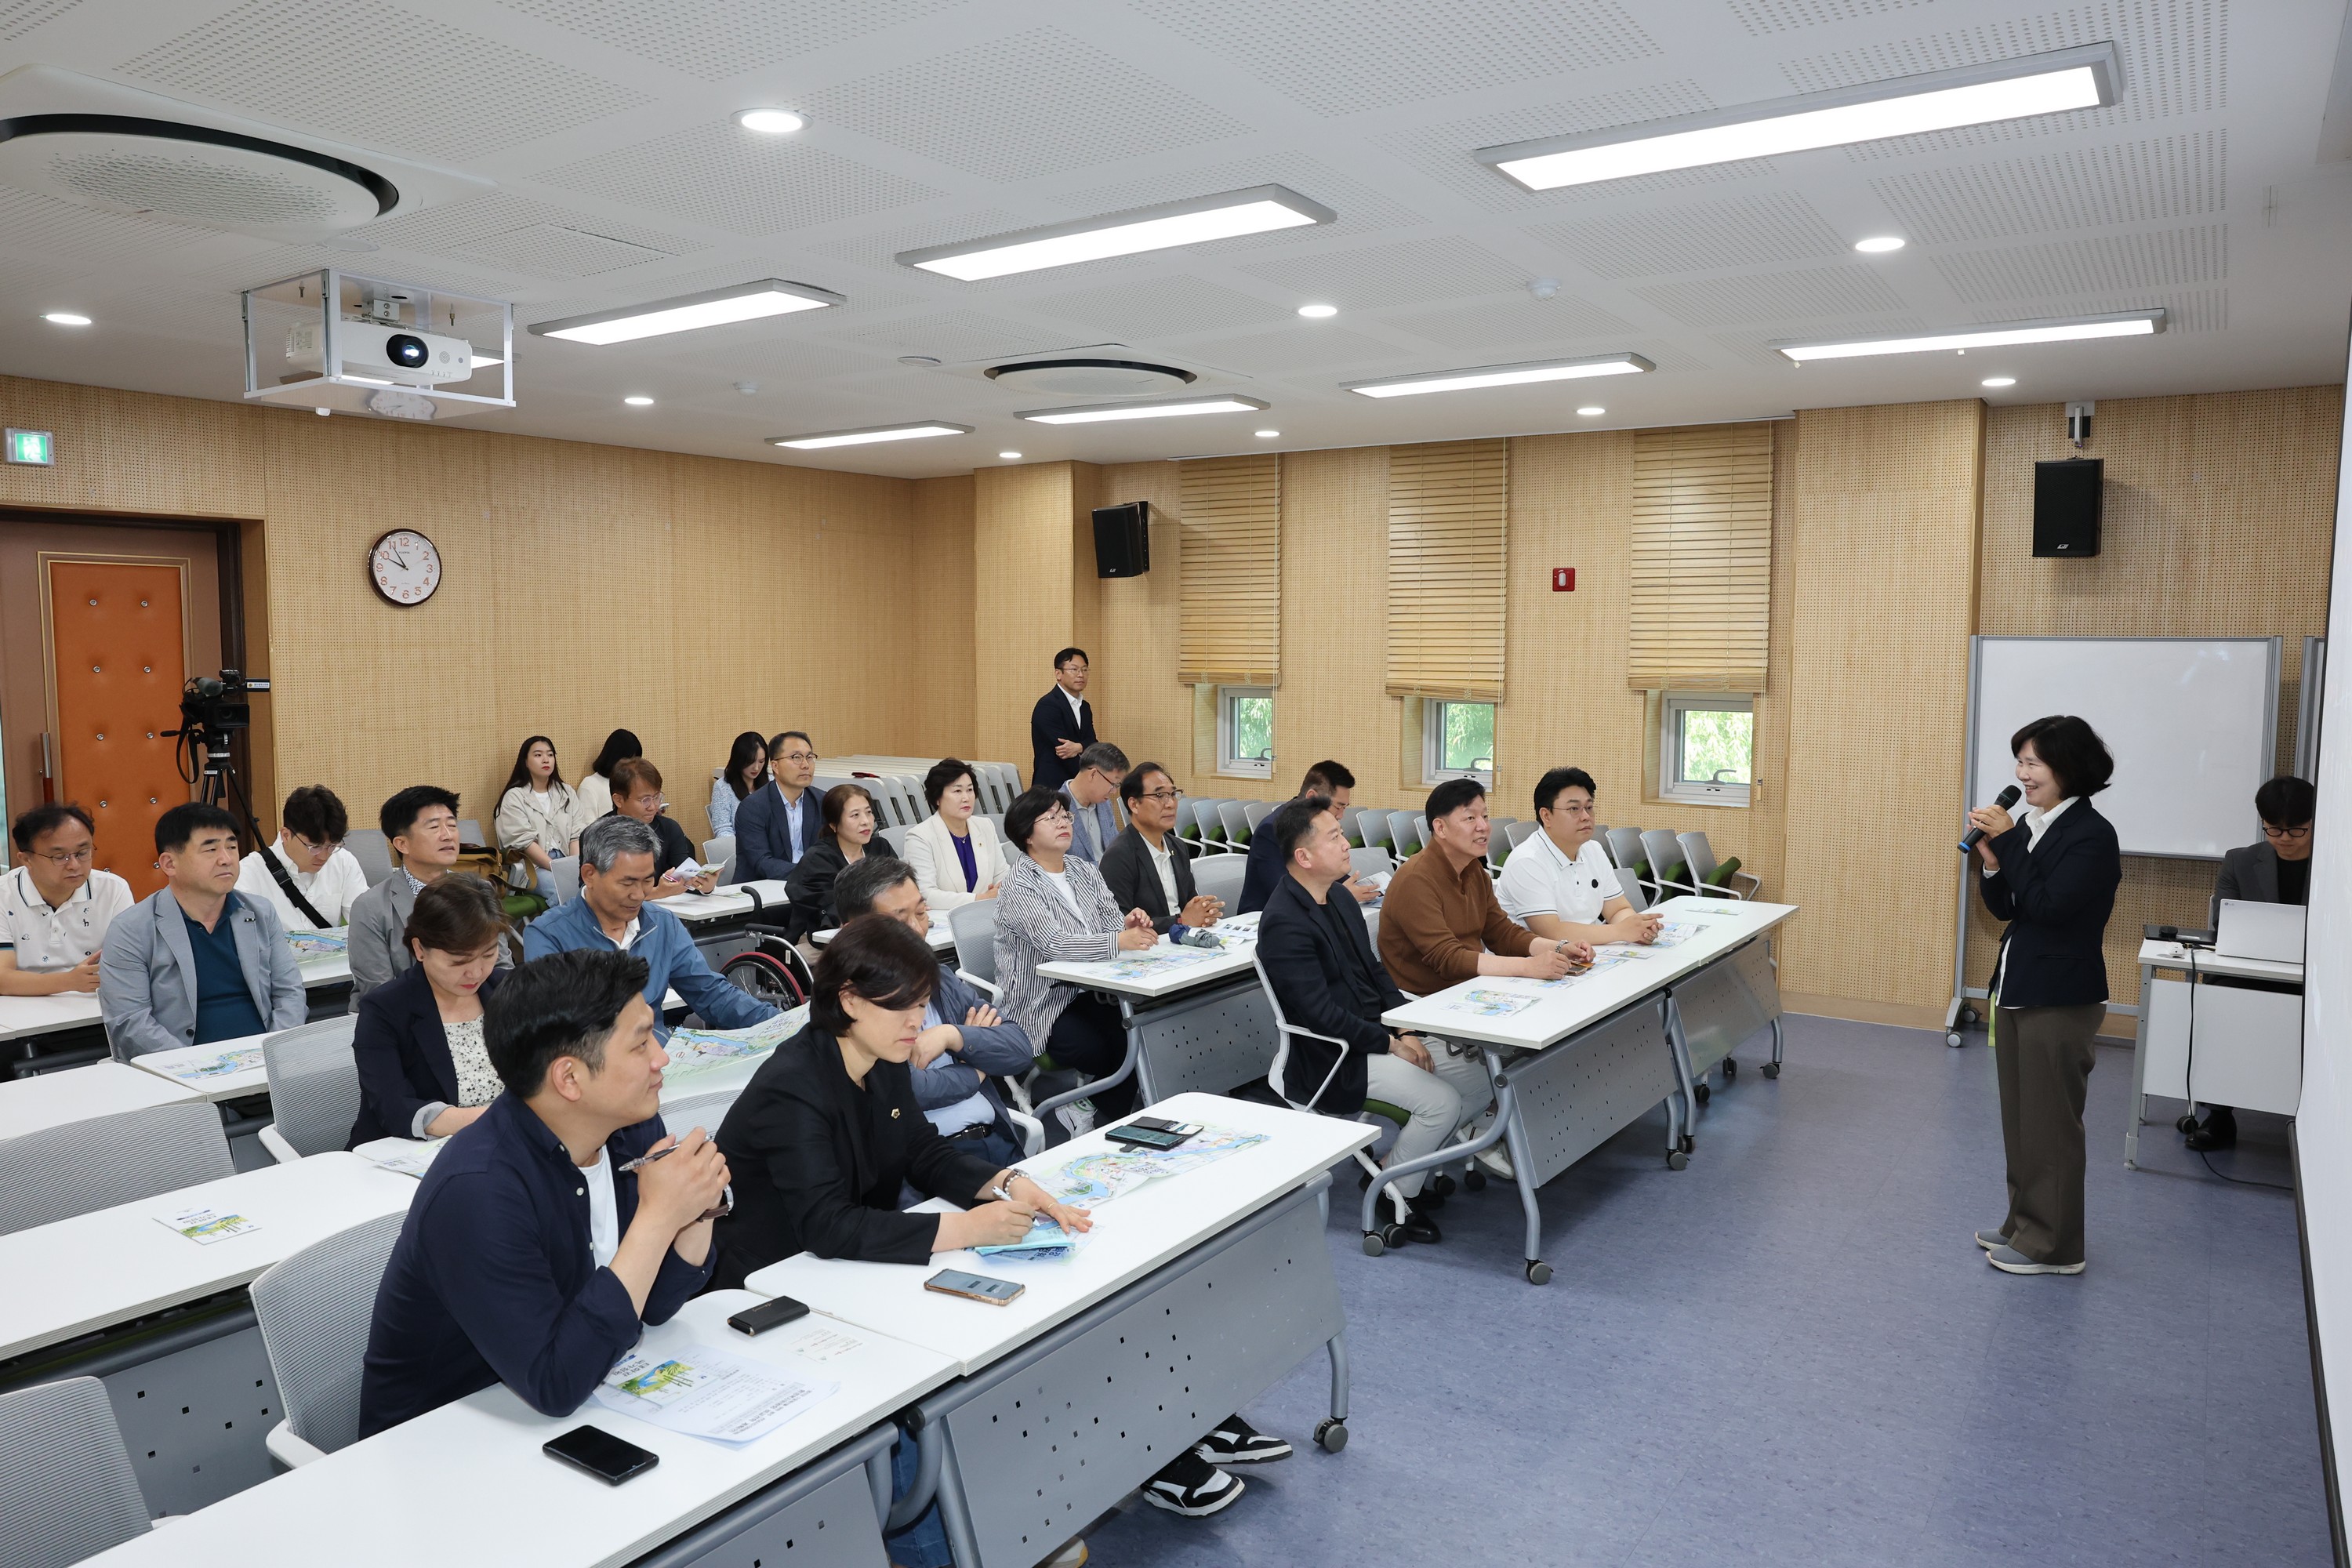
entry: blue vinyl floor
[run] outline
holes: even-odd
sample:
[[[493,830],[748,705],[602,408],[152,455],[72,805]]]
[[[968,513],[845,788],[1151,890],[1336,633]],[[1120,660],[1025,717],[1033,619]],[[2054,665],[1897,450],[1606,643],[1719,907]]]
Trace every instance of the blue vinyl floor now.
[[[2153,1100],[2137,1173],[2121,1164],[2130,1051],[2102,1047],[2090,1088],[2089,1271],[2080,1278],[2013,1279],[1989,1268],[1969,1233],[2004,1217],[2000,1148],[1990,1052],[1948,1049],[1937,1034],[1792,1016],[1784,1076],[1770,1082],[1748,1068],[1704,1112],[1690,1168],[1668,1173],[1655,1112],[1542,1190],[1549,1286],[1522,1282],[1517,1197],[1504,1185],[1454,1195],[1441,1214],[1446,1242],[1370,1259],[1360,1254],[1352,1202],[1335,1202],[1329,1234],[1347,1308],[1354,1377],[1349,1447],[1328,1457],[1307,1444],[1328,1389],[1319,1355],[1245,1413],[1299,1445],[1295,1458],[1242,1469],[1250,1491],[1220,1516],[1188,1521],[1132,1500],[1088,1533],[1096,1564],[1192,1567],[1496,1563],[1687,1568],[1759,1563],[1897,1568],[2189,1563],[2325,1565],[2329,1552],[2292,1195],[2215,1180],[2168,1126],[2178,1104]],[[2288,1170],[2283,1121],[2244,1116],[2241,1148],[2215,1163],[2238,1176],[2284,1182]]]

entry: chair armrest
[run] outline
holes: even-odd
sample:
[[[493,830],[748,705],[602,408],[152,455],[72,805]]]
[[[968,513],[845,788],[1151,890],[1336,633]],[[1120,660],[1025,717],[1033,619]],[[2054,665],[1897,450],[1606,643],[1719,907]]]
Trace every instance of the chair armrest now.
[[[325,1452],[292,1432],[289,1421],[281,1420],[265,1436],[265,1447],[270,1455],[291,1468],[299,1468],[327,1457]]]
[[[1345,1049],[1351,1044],[1347,1040],[1309,1030],[1298,1026],[1285,1026],[1283,1032],[1289,1035],[1323,1041],[1339,1046]]]
[[[304,1158],[278,1131],[274,1123],[263,1126],[258,1134],[258,1140],[278,1163],[294,1163]]]
[[[956,973],[960,978],[992,999],[999,997],[1001,994],[1000,987],[994,983],[985,980],[960,968]]]
[[[1006,1114],[1022,1135],[1024,1156],[1034,1156],[1044,1147],[1045,1129],[1043,1122],[1035,1117],[1008,1108]]]

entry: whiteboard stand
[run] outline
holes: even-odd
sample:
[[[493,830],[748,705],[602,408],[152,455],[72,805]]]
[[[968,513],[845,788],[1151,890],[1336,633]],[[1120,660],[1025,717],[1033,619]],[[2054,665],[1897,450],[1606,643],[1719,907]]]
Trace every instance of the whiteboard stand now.
[[[2297,723],[2295,776],[2315,784],[2321,733],[2322,703],[2325,680],[2326,639],[2323,637],[2306,637],[2304,640]]]
[[[2193,765],[2164,774],[2158,805],[2121,797],[2111,811],[2124,856],[2217,860],[2227,848],[2252,839],[2253,792],[2273,773],[2283,638],[2038,637],[1973,636],[1970,640],[1967,742],[1962,788],[1963,806],[1992,799],[2000,786],[1984,770],[2006,752],[2007,737],[2032,717],[2053,712],[2074,712],[2090,721],[2116,755],[2116,774],[2154,777],[2162,750],[2185,738],[2193,742]],[[1963,857],[1958,879],[1953,992],[1945,1020],[1948,1046],[1963,1046],[1962,1024],[1978,1022],[1990,992],[1967,984],[1967,937],[1976,874],[1973,857]],[[2305,675],[2305,728],[2316,729],[2313,683]],[[2150,822],[2157,819],[2192,826],[2160,837]],[[2109,1002],[2110,1012],[2137,1016],[2138,1007]],[[2305,639],[2306,671],[2315,653]],[[2233,812],[2245,826],[2231,829]]]

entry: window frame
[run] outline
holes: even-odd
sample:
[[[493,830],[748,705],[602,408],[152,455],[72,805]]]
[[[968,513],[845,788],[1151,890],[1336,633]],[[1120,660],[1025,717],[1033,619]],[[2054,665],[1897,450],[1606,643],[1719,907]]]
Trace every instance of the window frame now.
[[[1740,712],[1751,716],[1749,778],[1754,777],[1755,755],[1753,725],[1754,700],[1749,694],[1663,692],[1659,706],[1658,798],[1664,801],[1706,805],[1746,807],[1751,804],[1753,784],[1689,782],[1683,779],[1682,720],[1689,712]]]
[[[1496,703],[1430,698],[1422,699],[1422,783],[1428,787],[1453,779],[1473,779],[1490,791],[1494,788],[1494,759],[1490,756],[1488,769],[1441,767],[1444,742],[1444,714],[1448,706],[1485,706],[1491,710],[1499,708]]]
[[[1272,725],[1269,721],[1269,755],[1264,759],[1238,757],[1235,748],[1235,704],[1241,700],[1265,700],[1269,705],[1269,719],[1276,690],[1271,686],[1220,686],[1216,689],[1217,735],[1217,772],[1222,775],[1258,778],[1273,777]]]

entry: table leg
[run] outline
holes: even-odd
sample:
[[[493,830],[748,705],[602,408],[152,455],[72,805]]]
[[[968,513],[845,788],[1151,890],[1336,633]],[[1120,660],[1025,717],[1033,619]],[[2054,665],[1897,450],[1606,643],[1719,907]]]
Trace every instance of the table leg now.
[[[1331,1369],[1331,1390],[1328,1418],[1318,1426],[1315,1436],[1318,1445],[1335,1454],[1344,1447],[1347,1438],[1345,1425],[1348,1416],[1350,1380],[1345,1337],[1343,1332],[1333,1336],[1326,1344]]]
[[[936,1423],[926,1421],[919,1408],[901,1413],[900,1427],[918,1441],[918,1469],[907,1493],[888,1510],[885,1522],[885,1533],[898,1531],[915,1521],[938,1496],[941,1471],[948,1447],[946,1432]]]
[[[1540,1259],[1540,1214],[1534,1179],[1534,1153],[1522,1121],[1516,1098],[1507,1113],[1498,1108],[1496,1121],[1505,1124],[1515,1180],[1522,1204],[1524,1222],[1523,1249],[1526,1275],[1531,1284],[1545,1284],[1551,1276],[1550,1267]]]
[[[2152,965],[2141,965],[2142,979],[2135,1032],[2132,1087],[2126,1101],[2127,1120],[2124,1159],[2127,1168],[2137,1169],[2137,1155],[2140,1129],[2144,1122],[2146,1066],[2154,972]]]
[[[1681,1169],[1675,1155],[1686,1155],[1696,1149],[1695,1129],[1697,1100],[1695,1082],[1677,1005],[1670,990],[1664,996],[1663,1005],[1665,1032],[1683,1106],[1679,1131],[1671,1099],[1668,1103],[1668,1150],[1670,1168]]]
[[[1507,1136],[1516,1105],[1507,1074],[1497,1071],[1493,1050],[1487,1050],[1488,1069],[1495,1084],[1496,1114],[1485,1131],[1473,1140],[1449,1143],[1427,1155],[1381,1169],[1364,1193],[1360,1226],[1368,1237],[1376,1235],[1375,1215],[1382,1196],[1399,1179],[1463,1161],[1492,1147]]]

